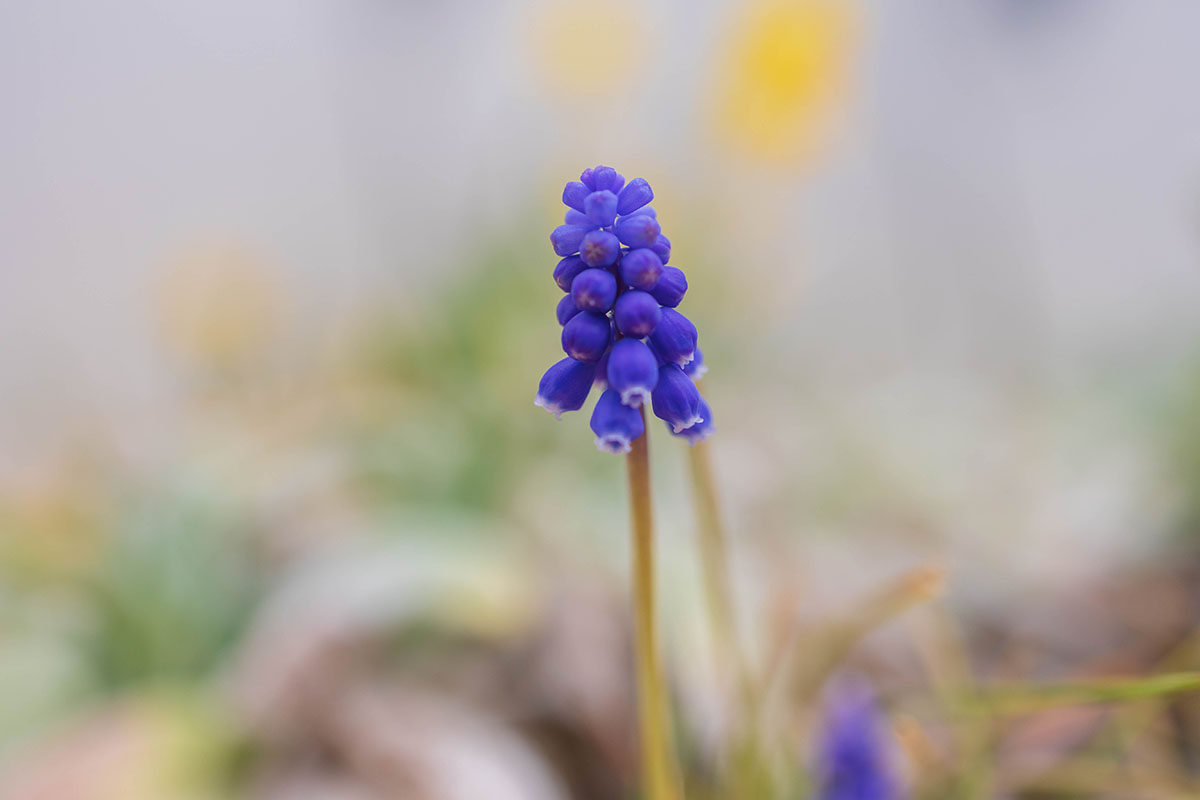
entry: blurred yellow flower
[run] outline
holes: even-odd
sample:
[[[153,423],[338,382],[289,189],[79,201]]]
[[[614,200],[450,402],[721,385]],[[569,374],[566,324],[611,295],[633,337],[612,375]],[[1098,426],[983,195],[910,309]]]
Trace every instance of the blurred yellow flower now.
[[[806,159],[820,142],[829,112],[845,90],[847,67],[854,38],[856,14],[848,0],[770,0],[744,5],[718,58],[718,70],[712,109],[716,130],[723,141],[739,150],[770,161],[795,163]]]
[[[173,260],[160,287],[158,314],[165,340],[174,350],[202,366],[218,370],[243,365],[262,352],[263,345],[272,340],[280,324],[282,312],[281,285],[264,261],[236,245],[217,245],[198,248],[184,253]]]
[[[632,3],[621,0],[605,3],[599,12],[595,3],[552,0],[534,6],[528,17],[531,53],[539,77],[548,88],[567,97],[593,98],[613,94],[643,66],[645,31]]]

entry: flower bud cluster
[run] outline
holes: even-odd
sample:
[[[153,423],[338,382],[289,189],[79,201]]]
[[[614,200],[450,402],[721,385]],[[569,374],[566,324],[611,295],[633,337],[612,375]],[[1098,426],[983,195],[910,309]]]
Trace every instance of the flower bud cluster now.
[[[541,379],[535,403],[556,415],[582,408],[593,386],[603,391],[590,418],[598,449],[623,454],[644,431],[642,406],[647,404],[672,432],[694,444],[712,432],[711,412],[694,383],[705,370],[694,324],[677,310],[689,287],[683,271],[669,264],[672,243],[662,232],[655,210],[648,205],[654,198],[650,185],[640,177],[628,182],[611,167],[599,166],[584,171],[578,181],[567,182],[561,199],[568,208],[563,223],[549,235],[555,253],[561,257],[552,275],[564,294],[556,308],[565,358],[553,365]]]

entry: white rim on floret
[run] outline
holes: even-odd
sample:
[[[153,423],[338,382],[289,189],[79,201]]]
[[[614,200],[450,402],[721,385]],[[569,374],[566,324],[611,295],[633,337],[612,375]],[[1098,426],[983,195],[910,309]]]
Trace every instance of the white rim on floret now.
[[[557,419],[561,419],[562,414],[569,410],[563,408],[556,403],[554,403],[539,394],[535,397],[534,405],[543,408],[548,412],[553,414]]]
[[[602,452],[614,454],[624,454],[630,452],[631,448],[631,440],[624,436],[617,434],[610,434],[603,436],[597,436],[594,441],[598,449]]]
[[[651,401],[651,390],[643,386],[635,386],[622,391],[620,394],[621,403],[626,406],[633,408],[639,408]]]

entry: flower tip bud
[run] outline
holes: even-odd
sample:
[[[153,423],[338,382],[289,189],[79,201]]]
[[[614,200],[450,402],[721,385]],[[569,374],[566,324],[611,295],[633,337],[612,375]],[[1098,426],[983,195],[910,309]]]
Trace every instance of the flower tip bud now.
[[[624,292],[616,301],[614,308],[614,320],[618,330],[626,336],[640,339],[650,335],[661,319],[661,310],[657,301],[649,293],[635,289]]]
[[[613,305],[617,295],[617,282],[615,276],[606,269],[590,268],[579,273],[573,281],[570,295],[578,309],[599,312],[607,312]]]
[[[564,224],[576,226],[582,226],[590,228],[595,227],[587,215],[574,209],[568,209],[564,215]],[[660,235],[660,239],[664,238]]]
[[[556,266],[553,273],[553,278],[561,290],[570,293],[574,278],[588,267],[578,255],[571,255],[561,259]]]
[[[611,167],[603,166],[597,166],[593,172],[594,191],[600,191],[607,190],[615,194],[621,190],[625,183],[625,179]]]
[[[579,247],[580,258],[590,267],[606,267],[615,263],[620,255],[620,245],[616,236],[604,230],[592,230],[582,237]]]
[[[607,190],[599,190],[588,194],[584,201],[584,211],[588,220],[593,224],[602,227],[612,226],[616,216],[618,203],[617,195]]]
[[[612,331],[611,323],[606,315],[591,311],[586,311],[575,315],[564,325],[561,338],[562,348],[569,357],[582,362],[596,362],[603,356],[611,341]]]
[[[571,294],[567,294],[561,298],[556,308],[556,316],[558,323],[562,326],[580,311]]]
[[[669,262],[671,251],[671,243],[668,237],[660,233],[650,248],[657,254],[665,265]]]
[[[634,178],[619,192],[617,210],[620,215],[629,215],[641,208],[653,200],[654,194],[648,182],[642,178]]]
[[[570,208],[582,213],[586,210],[584,204],[586,198],[590,192],[589,188],[583,183],[579,181],[572,181],[565,184],[562,196],[562,202]]]
[[[621,242],[633,248],[650,248],[661,233],[661,228],[656,218],[646,215],[634,215],[628,217],[624,217],[617,221],[614,228],[614,232]]]
[[[649,249],[634,249],[626,253],[621,259],[619,268],[622,279],[633,288],[648,291],[653,290],[657,284],[663,271],[663,265],[658,256]]]
[[[665,307],[674,308],[678,306],[686,294],[688,287],[686,275],[678,267],[664,266],[659,279],[657,283],[651,292],[655,300]]]
[[[588,231],[588,227],[566,224],[556,227],[549,237],[555,253],[560,256],[568,256],[579,252],[579,247]]]

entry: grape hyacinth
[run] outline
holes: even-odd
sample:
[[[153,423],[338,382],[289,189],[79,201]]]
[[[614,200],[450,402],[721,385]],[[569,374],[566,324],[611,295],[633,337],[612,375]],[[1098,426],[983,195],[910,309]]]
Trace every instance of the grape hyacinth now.
[[[899,800],[903,794],[893,767],[886,728],[869,685],[856,680],[842,679],[832,685],[827,693],[826,713],[817,754],[818,800]]]
[[[682,269],[668,265],[672,249],[653,208],[648,205],[655,197],[649,183],[640,177],[628,182],[611,167],[599,166],[585,170],[578,181],[567,182],[561,198],[568,208],[563,223],[549,235],[554,252],[561,257],[552,274],[556,285],[565,293],[556,308],[565,358],[551,367],[541,379],[535,403],[556,415],[581,408],[593,386],[603,390],[590,420],[598,449],[613,453],[629,452],[632,442],[644,434],[642,407],[648,405],[674,435],[696,444],[713,432],[711,413],[694,383],[705,372],[694,325],[677,310],[689,287]]]

